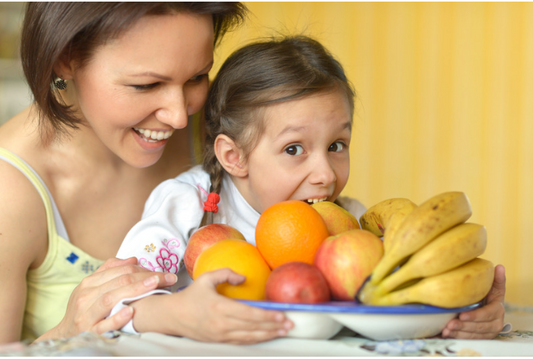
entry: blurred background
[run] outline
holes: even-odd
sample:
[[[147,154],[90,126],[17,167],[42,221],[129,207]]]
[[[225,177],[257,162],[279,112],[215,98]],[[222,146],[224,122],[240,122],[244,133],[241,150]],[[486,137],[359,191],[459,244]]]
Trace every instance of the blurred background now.
[[[228,36],[217,50],[213,77],[226,57],[239,47],[258,38],[281,34],[307,34],[322,42],[342,63],[358,95],[351,149],[351,177],[343,194],[358,198],[368,207],[384,199],[403,197],[418,203],[444,191],[464,191],[470,199],[474,211],[470,221],[486,225],[488,233],[488,248],[482,257],[507,267],[507,302],[522,305],[533,305],[533,240],[528,237],[528,226],[533,223],[533,3],[483,2],[410,2],[322,2],[247,2],[251,14],[245,26]],[[23,82],[17,59],[21,4],[0,2],[0,124],[29,103],[30,98]]]

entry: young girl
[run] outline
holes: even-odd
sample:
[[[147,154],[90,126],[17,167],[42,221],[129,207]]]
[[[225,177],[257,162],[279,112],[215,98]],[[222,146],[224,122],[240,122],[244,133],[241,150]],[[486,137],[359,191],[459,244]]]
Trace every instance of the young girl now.
[[[222,66],[210,89],[205,107],[206,139],[203,165],[195,167],[173,179],[161,183],[152,193],[146,203],[142,218],[127,235],[118,252],[118,258],[137,257],[142,266],[153,271],[179,273],[177,287],[188,284],[192,281],[183,267],[183,258],[188,239],[197,228],[210,223],[225,223],[239,230],[250,243],[255,244],[254,231],[261,213],[273,204],[288,200],[299,200],[311,203],[319,201],[336,201],[349,177],[349,152],[354,106],[354,92],[339,62],[318,42],[305,36],[296,36],[248,45],[233,53]],[[188,307],[205,296],[197,294],[200,278],[185,289],[175,294],[183,298],[179,304]],[[355,200],[349,200],[349,208],[358,219],[366,209]],[[131,322],[124,330],[135,332]],[[122,301],[126,304],[140,298],[132,298]],[[232,284],[243,282],[243,277]],[[160,290],[152,293],[170,293]],[[120,310],[121,304],[113,312]],[[143,325],[142,330],[150,329]]]

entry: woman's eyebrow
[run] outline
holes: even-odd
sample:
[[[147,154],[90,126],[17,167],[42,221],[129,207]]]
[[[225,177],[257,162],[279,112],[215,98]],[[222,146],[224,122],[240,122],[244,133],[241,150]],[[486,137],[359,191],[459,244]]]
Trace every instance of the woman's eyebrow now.
[[[150,71],[145,71],[147,72],[144,72],[132,74],[129,76],[136,77],[140,77],[149,76],[161,79],[162,80],[169,81],[173,80],[170,77]],[[213,61],[210,61],[206,66],[195,74],[195,76],[204,72],[209,69],[213,66]]]
[[[144,72],[140,73],[132,74],[129,76],[136,77],[140,77],[149,76],[158,78],[162,80],[169,81],[173,80],[170,77],[159,74],[154,72],[148,71],[149,72]]]

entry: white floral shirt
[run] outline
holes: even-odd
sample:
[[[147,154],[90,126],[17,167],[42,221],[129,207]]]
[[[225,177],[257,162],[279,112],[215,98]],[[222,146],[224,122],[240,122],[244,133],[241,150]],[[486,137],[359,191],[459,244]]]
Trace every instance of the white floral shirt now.
[[[183,258],[188,239],[199,226],[204,213],[203,205],[206,200],[210,185],[209,175],[199,165],[173,179],[167,180],[156,187],[147,200],[141,219],[127,234],[118,252],[117,257],[123,259],[134,256],[138,258],[140,265],[152,271],[167,272],[178,274],[180,285],[187,285],[191,280],[184,269]],[[235,186],[229,176],[224,175],[218,211],[214,216],[214,223],[222,223],[230,225],[242,233],[248,242],[255,245],[255,227],[260,215],[245,200]]]

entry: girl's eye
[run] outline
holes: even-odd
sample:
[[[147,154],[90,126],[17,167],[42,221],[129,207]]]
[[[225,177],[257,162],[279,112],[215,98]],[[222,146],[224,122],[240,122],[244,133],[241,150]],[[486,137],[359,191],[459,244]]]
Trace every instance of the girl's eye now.
[[[345,146],[342,142],[335,142],[329,146],[328,151],[333,152],[339,152],[343,150]]]
[[[300,155],[303,153],[303,149],[301,145],[292,145],[288,147],[285,150],[286,153],[292,156]]]
[[[153,88],[157,86],[160,83],[151,83],[153,84],[139,85],[132,85],[132,87],[136,90],[142,91],[143,90],[148,90]]]

